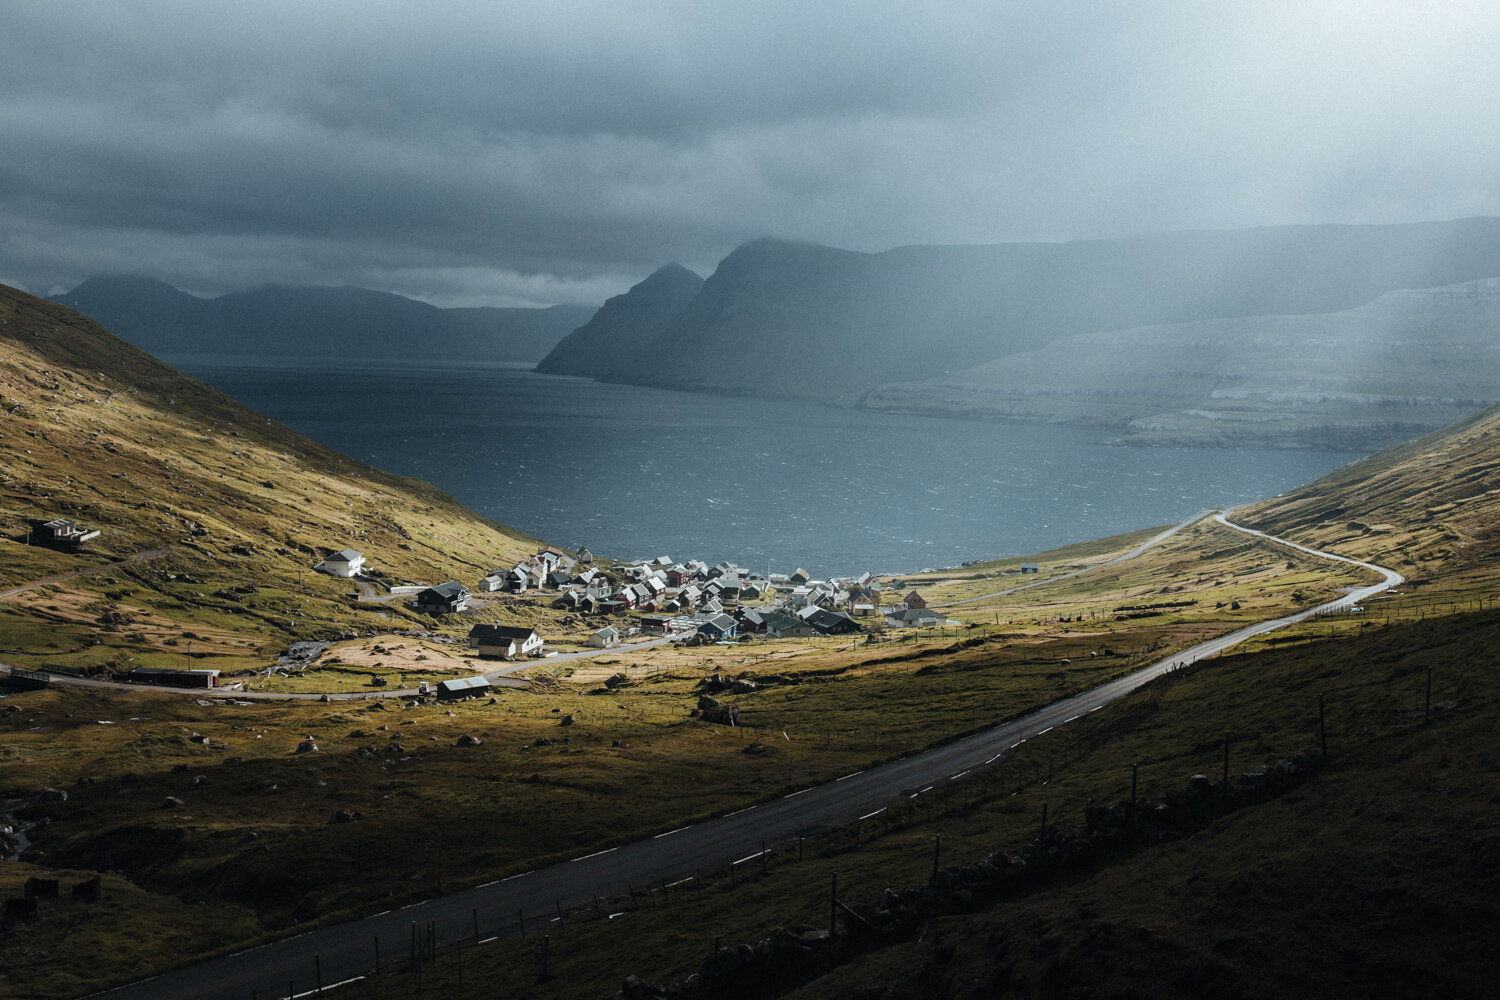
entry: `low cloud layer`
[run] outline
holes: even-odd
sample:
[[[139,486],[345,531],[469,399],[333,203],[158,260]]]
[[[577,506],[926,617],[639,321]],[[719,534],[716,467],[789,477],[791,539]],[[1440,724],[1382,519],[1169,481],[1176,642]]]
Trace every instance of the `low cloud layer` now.
[[[8,5],[0,50],[0,279],[48,294],[96,273],[143,273],[206,294],[269,282],[367,285],[447,304],[597,302],[673,258],[705,272],[736,243],[765,234],[870,250],[911,243],[1087,238],[1161,230],[1310,222],[1388,222],[1500,213],[1499,15],[1489,3],[1418,5],[1373,0],[1271,4],[988,4],[622,3],[323,3],[69,2]]]

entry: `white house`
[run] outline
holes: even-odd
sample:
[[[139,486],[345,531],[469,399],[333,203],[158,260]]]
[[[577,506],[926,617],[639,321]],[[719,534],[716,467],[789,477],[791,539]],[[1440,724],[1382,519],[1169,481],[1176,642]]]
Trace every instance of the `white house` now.
[[[358,575],[363,569],[366,556],[361,552],[350,549],[345,549],[331,555],[315,565],[314,569],[332,576],[348,578]]]

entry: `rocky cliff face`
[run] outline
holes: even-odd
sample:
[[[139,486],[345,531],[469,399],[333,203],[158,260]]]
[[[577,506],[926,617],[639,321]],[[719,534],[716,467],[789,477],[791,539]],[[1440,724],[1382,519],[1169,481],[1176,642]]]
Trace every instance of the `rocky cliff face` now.
[[[883,385],[866,394],[861,404],[871,408],[973,418],[1078,424],[1111,429],[1122,443],[1373,449],[1442,426],[1500,398],[1500,278],[1435,288],[1392,292],[1356,308],[1333,313],[1223,319],[1072,336],[1035,351],[1012,355],[953,376]]]

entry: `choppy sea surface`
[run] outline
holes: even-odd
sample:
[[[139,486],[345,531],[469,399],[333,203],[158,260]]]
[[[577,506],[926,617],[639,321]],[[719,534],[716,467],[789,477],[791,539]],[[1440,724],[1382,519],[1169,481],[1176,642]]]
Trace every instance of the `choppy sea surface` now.
[[[1042,550],[1067,543],[1180,520],[1200,508],[1266,497],[1305,483],[1359,455],[1333,452],[1111,447],[1097,444],[1100,431],[1054,426],[972,422],[837,409],[808,402],[766,401],[609,384],[532,372],[524,366],[444,363],[333,363],[317,368],[237,364],[233,360],[178,357],[174,363],[253,408],[335,449],[395,473],[426,479],[483,514],[558,544],[615,556],[723,559],[782,573],[801,566],[820,576],[874,571],[895,573]]]

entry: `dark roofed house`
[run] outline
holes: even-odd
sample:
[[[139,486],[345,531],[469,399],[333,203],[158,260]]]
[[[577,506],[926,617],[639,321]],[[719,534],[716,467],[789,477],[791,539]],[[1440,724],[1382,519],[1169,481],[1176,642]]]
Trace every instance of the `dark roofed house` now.
[[[87,542],[97,537],[101,532],[97,529],[88,529],[67,518],[57,518],[47,521],[36,520],[31,522],[31,528],[27,540],[32,544],[44,546],[65,551],[77,551]]]
[[[513,660],[532,655],[539,655],[543,647],[543,639],[533,628],[526,626],[515,626],[480,624],[473,627],[469,634],[470,644],[476,647],[479,657]]]
[[[727,614],[718,614],[698,626],[697,632],[718,640],[722,640],[734,637],[737,630],[737,622]]]
[[[440,614],[460,612],[466,610],[470,595],[468,588],[458,581],[448,581],[418,592],[412,604],[417,610],[432,614]]]
[[[927,602],[917,591],[913,590],[903,598],[903,606],[907,609],[924,609],[928,607]]]
[[[891,610],[885,616],[886,623],[892,627],[927,627],[940,624],[946,620],[936,612],[926,608],[904,608]]]
[[[814,606],[806,609],[798,616],[823,635],[839,635],[855,633],[863,631],[860,625],[854,622],[847,614]]]
[[[773,638],[796,637],[809,637],[819,634],[812,626],[798,617],[778,611],[774,611],[764,614],[765,632]]]
[[[810,574],[805,569],[799,568],[787,576],[788,581],[792,583],[801,585],[810,582],[811,578]]]

